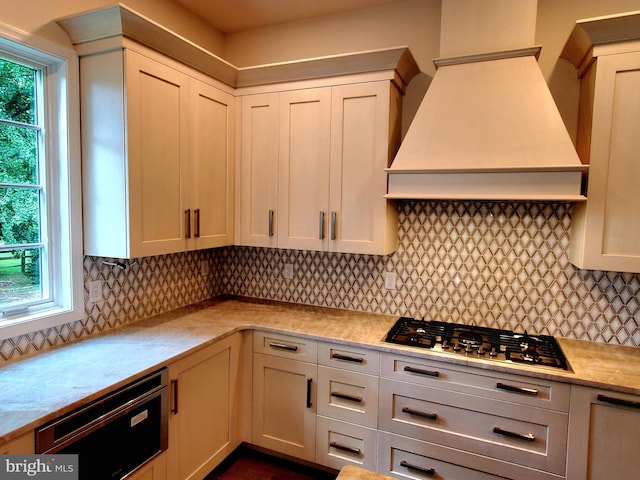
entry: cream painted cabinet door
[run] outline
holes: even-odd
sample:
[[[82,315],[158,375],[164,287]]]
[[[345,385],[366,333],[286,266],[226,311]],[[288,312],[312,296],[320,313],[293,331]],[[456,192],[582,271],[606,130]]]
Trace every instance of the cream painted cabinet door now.
[[[191,101],[190,108],[190,137],[191,189],[190,202],[186,206],[191,222],[187,232],[191,238],[191,248],[200,249],[230,245],[233,241],[233,200],[234,102],[233,96],[201,81],[191,79],[190,88]]]
[[[141,467],[134,472],[127,476],[127,480],[167,480],[166,471],[166,452],[163,452]]]
[[[238,390],[240,343],[240,335],[233,335],[193,354],[169,366],[171,389],[169,427],[168,472],[167,477],[173,480],[202,479],[239,445],[238,418]]]
[[[316,391],[317,365],[264,354],[254,353],[253,378],[253,426],[252,443],[259,446],[301,459],[311,461],[315,461],[315,437],[316,407],[315,403]]]
[[[120,258],[130,258],[182,251],[186,248],[184,213],[184,178],[188,171],[188,106],[189,102],[188,77],[172,68],[130,50],[124,50],[86,56],[81,59],[81,91],[84,251],[85,255],[109,256]]]
[[[327,250],[330,236],[329,227],[330,124],[331,110],[331,88],[326,87],[284,92],[280,93],[280,121],[278,203],[278,248],[310,250]]]
[[[640,457],[638,453],[638,432],[640,432],[640,397],[572,385],[571,396],[568,447],[567,480],[633,479],[638,477],[640,469]]]
[[[361,254],[389,254],[397,248],[397,207],[383,197],[387,190],[387,175],[384,169],[389,166],[395,152],[392,141],[399,136],[400,119],[399,114],[400,95],[385,81],[332,87],[330,215],[330,235],[329,250]]]
[[[640,52],[599,56],[582,79],[580,117],[578,135],[578,149],[581,157],[589,163],[587,202],[574,206],[569,253],[570,261],[580,268],[622,272],[640,273],[640,196],[636,193],[640,182],[640,162],[637,157],[640,147]]]
[[[125,54],[126,62],[126,90],[129,179],[130,237],[130,255],[134,257],[154,255],[186,250],[186,226],[184,219],[184,202],[188,200],[185,182],[189,172],[188,118],[189,104],[189,80],[187,76],[167,66],[131,51],[127,50]]]
[[[277,234],[276,230],[278,185],[278,155],[279,95],[274,93],[255,95],[248,95],[241,98],[241,124],[240,161],[237,173],[240,187],[240,206],[237,220],[239,224],[239,237],[235,243],[248,246],[277,247]]]

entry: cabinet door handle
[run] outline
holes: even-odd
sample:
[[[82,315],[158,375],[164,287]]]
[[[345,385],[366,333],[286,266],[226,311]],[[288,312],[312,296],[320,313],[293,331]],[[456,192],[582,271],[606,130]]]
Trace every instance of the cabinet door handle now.
[[[364,363],[364,358],[360,357],[354,357],[342,354],[336,353],[332,353],[331,358],[355,363]]]
[[[405,366],[404,371],[411,373],[428,376],[435,377],[439,377],[439,374],[440,375],[438,371],[433,371],[421,369],[409,366]]]
[[[435,476],[435,469],[431,468],[427,468],[421,467],[411,464],[408,462],[404,460],[403,459],[400,463],[401,466],[409,469],[417,471],[428,476]]]
[[[336,442],[330,442],[330,447],[344,451],[357,455],[360,455],[361,451],[360,449],[352,447],[342,445]]]
[[[511,392],[518,393],[535,396],[539,394],[538,390],[530,388],[511,385],[499,382],[496,384],[496,388]]]
[[[178,379],[173,379],[170,381],[172,392],[172,405],[170,409],[170,412],[174,414],[178,414]]]
[[[331,396],[334,397],[352,401],[354,402],[361,403],[362,401],[362,397],[360,396],[354,396],[337,392],[331,392]]]
[[[273,238],[274,234],[274,227],[273,223],[274,219],[274,211],[269,209],[268,214],[268,236]]]
[[[433,413],[422,412],[422,411],[412,409],[408,407],[403,407],[402,409],[402,413],[405,413],[411,415],[417,416],[428,419],[432,420],[436,420],[437,418],[437,414]]]
[[[494,427],[492,432],[508,437],[527,441],[534,442],[535,440],[535,435],[531,434],[523,434],[506,430],[499,427]]]
[[[195,209],[194,212],[195,222],[194,237],[199,239],[200,235],[200,209]]]
[[[312,402],[311,398],[312,392],[312,379],[310,378],[308,379],[307,380],[307,394],[306,405],[307,409],[312,407]]]
[[[289,351],[293,352],[297,352],[298,348],[298,346],[294,345],[289,345],[281,343],[272,342],[268,345],[272,348]]]
[[[186,231],[185,236],[187,239],[191,238],[191,209],[187,209],[186,211],[185,209],[185,227]]]
[[[325,214],[323,211],[319,212],[319,240],[323,240],[325,235],[324,230],[324,225],[325,221],[324,220]]]
[[[336,212],[331,212],[330,223],[330,237],[331,241],[336,240]]]
[[[599,401],[615,405],[627,407],[636,409],[640,409],[640,401],[635,401],[618,398],[606,396],[607,395],[598,394],[597,399]]]

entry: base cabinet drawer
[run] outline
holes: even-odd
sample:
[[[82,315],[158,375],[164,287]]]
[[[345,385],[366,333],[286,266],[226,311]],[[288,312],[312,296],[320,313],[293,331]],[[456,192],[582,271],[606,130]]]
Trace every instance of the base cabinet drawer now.
[[[316,462],[322,465],[339,470],[347,465],[353,465],[373,471],[376,469],[377,439],[377,430],[340,421],[322,416],[317,416]]]
[[[478,455],[452,448],[421,441],[385,432],[379,432],[378,443],[378,462],[377,471],[382,474],[404,479],[427,480],[524,480],[561,480],[563,477]]]
[[[373,428],[377,428],[378,410],[378,376],[364,375],[354,372],[319,366],[318,371],[318,414],[329,417]]]
[[[380,408],[379,429],[386,431],[499,459],[509,461],[559,475],[565,475],[568,414],[525,406],[460,393],[381,379],[380,386]]]

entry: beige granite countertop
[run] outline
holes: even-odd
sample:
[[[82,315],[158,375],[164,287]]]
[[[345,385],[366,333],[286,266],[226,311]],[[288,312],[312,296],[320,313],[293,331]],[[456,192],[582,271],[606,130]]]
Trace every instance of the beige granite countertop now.
[[[434,360],[538,377],[640,395],[640,348],[609,345],[566,339],[558,339],[572,369],[568,371],[496,362],[384,343],[383,338],[398,317],[392,316],[289,304],[260,302],[232,298],[213,300],[186,307],[73,343],[39,353],[24,359],[3,364],[0,369],[0,445],[52,419],[158,368],[187,355],[197,349],[244,329],[257,329],[298,334],[319,340],[350,344]]]

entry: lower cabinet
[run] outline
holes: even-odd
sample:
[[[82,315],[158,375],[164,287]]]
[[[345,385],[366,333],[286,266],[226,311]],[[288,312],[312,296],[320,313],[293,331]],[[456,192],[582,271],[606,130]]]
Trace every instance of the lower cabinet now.
[[[573,385],[571,391],[570,422],[568,447],[567,480],[629,479],[638,477],[640,470],[640,456],[638,450],[638,435],[640,431],[640,397]]]
[[[421,479],[457,480],[461,479],[470,480],[504,480],[510,477],[499,476],[480,471],[470,467],[464,457],[469,455],[461,451],[428,443],[405,437],[384,432],[380,432],[379,439],[378,471],[384,474],[402,478]],[[527,475],[518,478],[532,478]]]
[[[25,434],[15,439],[0,447],[0,454],[33,454],[35,450],[35,444],[34,431]]]
[[[239,436],[237,402],[238,395],[239,363],[241,336],[236,334],[202,349],[187,357],[169,365],[170,391],[169,446],[167,453],[167,478],[174,480],[191,480],[202,479],[240,444]]]
[[[567,385],[540,379],[478,370],[461,366],[426,361],[422,359],[384,354],[381,361],[381,369],[378,428],[380,432],[378,469],[382,473],[411,478],[460,478],[559,479],[565,477],[569,397],[569,389]]]
[[[378,433],[376,429],[345,422],[322,416],[317,416],[316,463],[338,470],[348,465],[353,465],[373,471],[376,471],[377,439]]]
[[[126,480],[167,480],[166,463],[166,452],[163,452],[128,476]]]
[[[371,470],[376,470],[379,367],[379,352],[359,348],[352,346],[320,343],[318,347],[318,392],[317,399],[318,407],[316,449],[316,463],[338,470],[348,465],[352,465]]]
[[[252,444],[311,462],[315,461],[317,368],[316,361],[316,342],[303,340],[295,337],[271,335],[255,331],[254,338],[253,371],[253,405]]]

